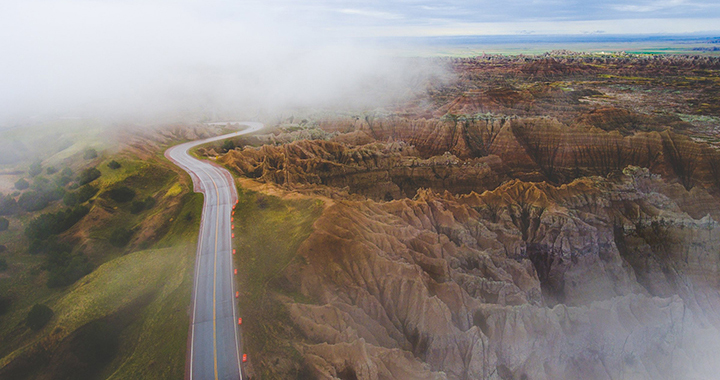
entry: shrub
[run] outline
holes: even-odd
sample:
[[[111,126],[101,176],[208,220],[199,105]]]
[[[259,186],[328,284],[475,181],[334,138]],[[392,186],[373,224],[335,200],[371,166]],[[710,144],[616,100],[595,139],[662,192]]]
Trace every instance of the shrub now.
[[[49,203],[56,200],[63,199],[65,192],[62,188],[56,187],[55,188],[45,189],[37,191],[34,190],[23,193],[17,201],[18,206],[22,209],[29,212],[41,210],[48,206]]]
[[[62,210],[55,213],[46,213],[41,215],[30,222],[25,229],[25,233],[28,238],[43,240],[51,236],[64,232],[75,224],[89,212],[89,208],[82,206],[78,206],[74,208]]]
[[[79,185],[84,185],[93,181],[101,176],[101,172],[93,166],[82,171],[79,175],[77,180]]]
[[[109,168],[115,170],[120,168],[121,166],[121,164],[114,160],[113,160],[109,162],[108,165]]]
[[[108,196],[116,202],[121,203],[125,203],[131,201],[136,195],[135,191],[125,186],[114,188],[108,191]]]
[[[66,194],[63,200],[66,205],[71,207],[86,202],[91,198],[98,192],[97,188],[93,186],[88,184],[80,187],[78,191],[71,193]]]
[[[0,258],[0,272],[7,270],[8,266],[7,262],[5,258]]]
[[[49,200],[40,193],[36,191],[29,191],[22,194],[18,200],[17,205],[22,209],[29,212],[39,211],[43,209],[48,206]]]
[[[46,168],[46,173],[49,175],[55,174],[58,170],[55,167],[51,166]]]
[[[149,196],[142,201],[133,201],[130,208],[131,213],[136,214],[137,214],[147,209],[153,208],[156,203],[155,199]]]
[[[0,231],[4,231],[8,229],[9,227],[9,220],[3,217],[0,217]]]
[[[139,201],[135,200],[137,201],[133,201],[131,205],[130,210],[132,214],[137,214],[141,212],[145,209],[145,204],[143,201]]]
[[[40,161],[35,161],[30,165],[28,173],[31,177],[34,177],[38,175],[42,172],[42,168],[41,163]]]
[[[235,148],[235,143],[231,140],[225,140],[222,145],[222,149],[225,151],[227,151],[231,150]]]
[[[48,306],[41,304],[35,304],[31,309],[26,318],[25,322],[28,327],[35,331],[39,330],[47,324],[51,319],[54,314],[52,310]]]
[[[91,148],[88,148],[84,153],[84,154],[83,158],[87,160],[97,158],[98,155],[96,150]]]
[[[0,194],[0,215],[10,215],[14,214],[17,210],[17,203],[14,198],[7,196],[9,197],[4,197]]]
[[[126,228],[118,228],[112,233],[109,239],[110,244],[116,247],[120,248],[125,246],[129,243],[134,231],[130,230]]]
[[[64,197],[63,199],[63,203],[67,206],[72,207],[78,204],[79,203],[78,196],[76,192],[67,192]]]
[[[28,189],[30,185],[29,184],[24,178],[20,178],[15,184],[15,188],[19,190],[23,190]]]
[[[98,188],[95,187],[91,185],[86,185],[79,188],[77,195],[78,193],[78,199],[79,203],[84,203],[86,202],[94,196],[98,192]]]
[[[92,271],[92,267],[85,256],[82,254],[71,256],[68,255],[63,257],[63,261],[58,262],[56,265],[49,269],[49,274],[47,286],[51,288],[67,286],[72,284]]]
[[[147,209],[153,208],[155,206],[156,202],[156,201],[153,197],[149,196],[147,197],[146,197],[144,201],[145,207]]]
[[[69,176],[63,175],[59,177],[55,180],[55,181],[57,185],[63,187],[65,186],[72,181],[72,178]]]

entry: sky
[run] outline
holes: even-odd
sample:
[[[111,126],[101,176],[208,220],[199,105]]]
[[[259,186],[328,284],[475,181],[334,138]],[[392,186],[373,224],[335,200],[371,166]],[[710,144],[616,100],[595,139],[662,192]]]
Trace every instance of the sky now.
[[[412,93],[429,78],[443,77],[442,68],[430,67],[393,58],[375,44],[380,40],[373,37],[470,35],[561,34],[714,33],[720,29],[720,2],[707,0],[627,1],[533,0],[477,1],[377,0],[102,0],[1,0],[0,11],[0,124],[31,115],[146,115],[183,112],[194,113],[210,109],[271,109],[340,105],[370,107],[391,102]]]

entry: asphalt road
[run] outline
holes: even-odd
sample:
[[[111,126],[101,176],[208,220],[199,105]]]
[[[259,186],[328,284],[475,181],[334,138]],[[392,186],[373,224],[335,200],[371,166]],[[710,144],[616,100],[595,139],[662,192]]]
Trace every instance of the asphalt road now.
[[[199,160],[189,155],[188,150],[197,145],[254,132],[264,127],[261,123],[251,122],[239,122],[248,128],[239,132],[181,144],[166,150],[165,156],[192,176],[195,191],[205,194],[196,260],[191,320],[186,371],[186,379],[196,380],[217,379],[242,379],[241,358],[241,338],[237,322],[238,318],[236,308],[232,257],[231,224],[230,220],[232,208],[236,201],[237,194],[231,174],[226,170],[208,162]]]

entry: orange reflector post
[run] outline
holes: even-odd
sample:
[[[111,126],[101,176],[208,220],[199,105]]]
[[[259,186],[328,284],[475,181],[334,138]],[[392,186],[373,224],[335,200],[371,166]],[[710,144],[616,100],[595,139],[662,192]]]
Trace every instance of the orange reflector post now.
[[[231,215],[234,215],[235,211],[232,211]]]
[[[237,275],[237,269],[234,269],[234,274]]]
[[[231,216],[231,222],[235,221],[234,220],[233,216],[232,218]]]
[[[238,318],[238,325],[241,325],[242,323],[242,318]]]
[[[231,236],[231,238],[234,238],[234,233],[232,233]]]
[[[239,291],[236,291],[236,293],[235,298],[239,298]]]
[[[231,229],[235,230],[234,229],[234,225],[231,225]]]
[[[236,205],[233,205],[232,209],[234,210],[236,207]]]
[[[236,200],[236,204],[240,203],[239,202],[239,200]]]
[[[234,248],[232,251],[233,256],[234,255],[236,254],[236,250]]]
[[[247,354],[243,354],[242,356],[242,360],[243,364],[245,362],[247,362]]]

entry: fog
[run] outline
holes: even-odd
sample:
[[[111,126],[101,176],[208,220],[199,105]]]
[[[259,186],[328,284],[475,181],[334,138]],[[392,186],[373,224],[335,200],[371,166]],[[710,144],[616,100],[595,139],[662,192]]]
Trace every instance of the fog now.
[[[82,117],[143,118],[186,116],[195,117],[208,116],[221,118],[230,114],[252,115],[299,107],[367,108],[390,104],[419,90],[429,75],[446,75],[439,68],[391,57],[381,47],[362,42],[349,33],[341,33],[326,16],[316,18],[311,11],[297,16],[261,2],[240,2],[236,4],[213,1],[114,1],[104,2],[73,0],[45,1],[10,1],[0,3],[0,105],[0,126],[35,117]]]

